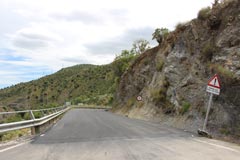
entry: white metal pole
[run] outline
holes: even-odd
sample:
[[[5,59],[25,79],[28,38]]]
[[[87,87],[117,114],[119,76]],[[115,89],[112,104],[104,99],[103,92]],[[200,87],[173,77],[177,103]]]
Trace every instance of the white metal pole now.
[[[30,112],[30,117],[31,115],[32,120],[35,120],[35,117],[32,110],[28,111]]]
[[[208,104],[207,111],[204,123],[203,127],[203,131],[206,131],[206,127],[208,119],[209,114],[212,101],[213,94],[211,92]]]

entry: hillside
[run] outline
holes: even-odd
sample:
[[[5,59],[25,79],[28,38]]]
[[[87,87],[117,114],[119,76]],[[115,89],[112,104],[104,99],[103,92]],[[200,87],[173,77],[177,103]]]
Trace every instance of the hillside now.
[[[232,137],[239,140],[240,136],[240,39],[240,0],[232,0],[214,4],[212,7],[205,8],[200,11],[197,18],[189,22],[178,24],[175,31],[171,32],[157,47],[149,50],[143,54],[137,59],[122,76],[117,92],[117,96],[113,111],[120,114],[135,118],[159,121],[166,124],[196,132],[198,128],[202,127],[209,95],[206,91],[206,86],[210,77],[217,73],[221,81],[221,94],[218,96],[214,96],[208,124],[208,129],[214,136],[227,138]],[[140,95],[144,99],[137,102],[136,97]]]
[[[127,67],[134,57],[133,56],[129,57],[124,57],[114,61],[111,64],[98,66],[96,65],[88,65],[84,64],[62,69],[54,74],[35,80],[30,82],[17,84],[17,85],[0,90],[0,110],[20,110],[32,108],[36,108],[53,107],[63,105],[66,101],[70,101],[75,104],[82,103],[88,104],[103,105],[111,105],[113,98],[119,79],[121,75]]]
[[[41,106],[53,106],[61,104],[64,104],[64,102],[72,99],[77,97],[80,99],[84,96],[94,96],[102,94],[109,94],[113,92],[109,89],[110,90],[104,89],[107,87],[104,84],[108,85],[113,83],[115,77],[107,77],[111,70],[108,66],[81,65],[80,65],[68,68],[65,68],[54,74],[41,78],[38,80],[27,83],[22,83],[12,87],[5,89],[0,92],[1,101],[2,105],[18,109],[26,108],[26,106],[37,108]],[[102,83],[103,80],[106,83]]]

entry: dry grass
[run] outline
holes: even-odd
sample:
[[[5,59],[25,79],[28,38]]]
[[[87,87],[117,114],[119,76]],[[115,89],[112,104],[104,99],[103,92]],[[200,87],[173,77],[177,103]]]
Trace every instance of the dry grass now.
[[[30,133],[30,129],[28,128],[19,130],[14,131],[10,131],[2,134],[0,134],[0,141],[4,142],[8,141],[15,140],[23,136],[29,135]]]
[[[205,19],[209,18],[211,12],[211,8],[209,7],[205,7],[207,8],[202,8],[198,13],[198,19],[203,20],[207,20]]]

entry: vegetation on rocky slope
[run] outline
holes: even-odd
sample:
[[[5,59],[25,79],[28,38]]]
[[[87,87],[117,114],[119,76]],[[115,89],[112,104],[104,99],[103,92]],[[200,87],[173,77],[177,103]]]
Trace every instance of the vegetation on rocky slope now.
[[[171,125],[189,130],[195,131],[202,126],[203,120],[205,115],[208,98],[206,91],[206,86],[209,78],[215,74],[219,75],[221,82],[221,92],[220,96],[214,96],[212,109],[211,110],[208,128],[214,135],[223,136],[225,133],[239,139],[240,135],[240,107],[240,60],[240,34],[240,1],[236,0],[226,0],[219,3],[217,0],[212,7],[205,8],[200,11],[197,18],[185,23],[179,23],[176,27],[175,31],[168,33],[166,38],[158,42],[159,46],[144,53],[130,66],[128,71],[124,73],[119,84],[114,111],[131,117],[149,119],[158,119]],[[143,101],[131,103],[139,95],[143,97]]]

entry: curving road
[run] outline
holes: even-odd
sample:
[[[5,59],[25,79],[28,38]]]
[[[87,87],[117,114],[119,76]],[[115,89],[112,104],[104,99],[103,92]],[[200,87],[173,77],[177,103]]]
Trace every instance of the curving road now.
[[[173,128],[154,123],[139,120],[135,120],[113,114],[102,110],[74,109],[65,114],[65,116],[53,127],[50,130],[36,138],[31,142],[23,144],[7,149],[0,151],[0,160],[194,160],[239,160],[240,154],[240,147],[234,144],[198,137],[187,132]]]

